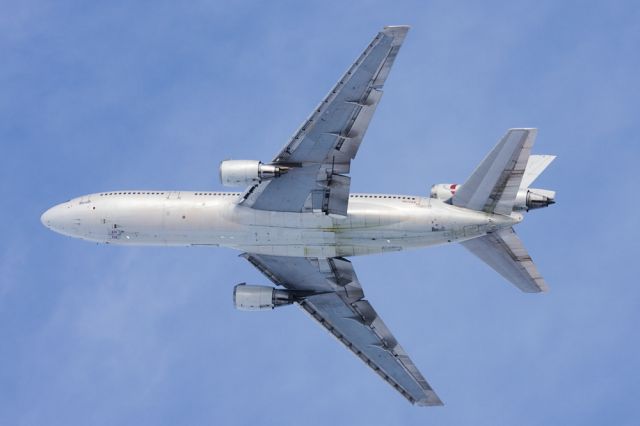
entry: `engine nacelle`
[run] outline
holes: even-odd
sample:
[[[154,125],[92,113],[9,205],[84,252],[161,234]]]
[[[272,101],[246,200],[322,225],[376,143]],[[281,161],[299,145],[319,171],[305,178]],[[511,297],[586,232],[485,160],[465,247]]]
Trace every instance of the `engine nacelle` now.
[[[273,308],[286,305],[294,303],[294,298],[292,293],[286,290],[281,290],[270,286],[248,285],[242,282],[234,287],[233,295],[234,305],[236,309],[241,310],[254,311],[275,309]]]
[[[555,203],[555,191],[533,188],[519,189],[514,206],[514,211],[522,210],[526,211],[546,207]]]
[[[455,193],[461,186],[457,184],[451,184],[447,183],[445,184],[436,184],[431,187],[430,196],[432,198],[438,199],[442,201],[447,201],[451,199]]]
[[[225,186],[229,187],[248,186],[259,182],[263,180],[275,178],[286,172],[287,168],[281,166],[269,165],[256,160],[227,160],[221,162],[219,171],[221,183]]]
[[[513,211],[526,211],[546,207],[555,203],[555,191],[532,188],[523,188],[518,191],[513,207]],[[449,203],[451,199],[462,186],[457,184],[450,184],[436,184],[431,187],[430,197],[436,199]]]

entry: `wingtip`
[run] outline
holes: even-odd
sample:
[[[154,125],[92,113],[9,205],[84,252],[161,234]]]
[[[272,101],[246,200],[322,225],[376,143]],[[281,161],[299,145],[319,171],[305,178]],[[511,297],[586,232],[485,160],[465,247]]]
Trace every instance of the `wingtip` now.
[[[544,280],[542,280],[537,282],[538,285],[540,290],[539,292],[545,294],[543,293],[548,293],[550,289],[549,288],[549,287]]]
[[[382,34],[386,34],[385,35],[393,38],[392,46],[400,46],[403,42],[410,28],[408,25],[398,25],[394,26],[385,26],[382,31]]]
[[[396,33],[405,34],[409,31],[410,27],[409,25],[391,25],[387,26],[383,26],[383,32],[388,33]]]
[[[435,400],[431,399],[421,400],[416,402],[416,405],[422,407],[435,407],[444,406],[444,404],[437,396]]]
[[[441,400],[433,390],[429,389],[425,391],[422,399],[415,401],[415,405],[426,407],[441,406],[445,406]]]

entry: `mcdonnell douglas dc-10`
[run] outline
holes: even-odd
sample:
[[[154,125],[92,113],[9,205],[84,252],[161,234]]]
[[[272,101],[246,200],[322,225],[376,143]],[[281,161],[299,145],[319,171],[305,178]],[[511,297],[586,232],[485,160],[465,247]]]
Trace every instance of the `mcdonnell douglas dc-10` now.
[[[522,221],[524,212],[554,204],[554,191],[529,188],[555,156],[529,155],[536,136],[536,128],[510,129],[463,184],[435,184],[429,196],[363,193],[350,193],[350,168],[380,99],[383,87],[409,28],[405,26],[389,26],[380,31],[270,163],[251,160],[227,160],[219,165],[222,185],[245,188],[243,192],[148,190],[109,191],[86,195],[52,207],[41,216],[42,224],[61,234],[101,243],[131,245],[221,246],[236,249],[277,287],[239,284],[233,290],[234,307],[243,310],[265,310],[296,303],[410,402],[425,406],[442,405],[441,401],[365,297],[349,257],[382,253],[459,242],[523,292],[544,292],[547,286],[512,227]]]

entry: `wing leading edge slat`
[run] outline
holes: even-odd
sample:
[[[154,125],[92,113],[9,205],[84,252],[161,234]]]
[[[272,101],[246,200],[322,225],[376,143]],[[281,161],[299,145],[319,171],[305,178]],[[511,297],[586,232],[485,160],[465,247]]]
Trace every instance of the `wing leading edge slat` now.
[[[425,406],[442,405],[441,401],[368,301],[364,297],[364,293],[350,262],[342,258],[294,258],[246,253],[242,255],[273,282],[292,290],[310,291],[314,293],[297,302],[306,312],[400,393],[412,403]]]

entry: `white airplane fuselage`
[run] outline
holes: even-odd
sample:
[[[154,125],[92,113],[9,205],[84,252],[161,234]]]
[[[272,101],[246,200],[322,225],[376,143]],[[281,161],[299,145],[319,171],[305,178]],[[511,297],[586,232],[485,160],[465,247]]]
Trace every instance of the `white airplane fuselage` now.
[[[509,227],[522,220],[522,215],[502,216],[461,208],[433,198],[401,195],[375,194],[351,194],[347,217],[333,217],[320,213],[293,213],[258,210],[238,205],[241,193],[174,191],[119,191],[92,194],[74,199],[53,207],[43,214],[41,220],[49,228],[62,234],[100,243],[129,245],[222,246],[253,253],[287,256],[322,257],[351,256],[380,253],[468,240],[502,228]]]

